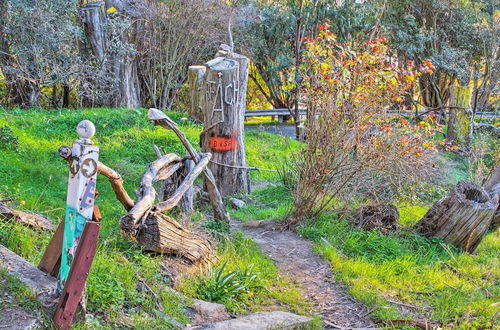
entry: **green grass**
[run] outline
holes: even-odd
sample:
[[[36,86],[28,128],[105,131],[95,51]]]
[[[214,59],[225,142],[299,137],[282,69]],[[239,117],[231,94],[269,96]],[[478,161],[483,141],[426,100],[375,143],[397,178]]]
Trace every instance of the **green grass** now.
[[[369,316],[386,320],[405,319],[430,320],[441,323],[445,326],[472,329],[480,327],[492,327],[499,308],[497,303],[500,299],[500,266],[498,254],[500,247],[500,232],[490,233],[484,238],[475,254],[462,253],[436,239],[427,239],[408,230],[426,213],[428,207],[403,203],[398,206],[400,213],[400,222],[403,228],[401,232],[388,235],[383,235],[377,231],[363,231],[354,227],[347,221],[331,213],[298,228],[299,234],[314,241],[314,249],[330,263],[337,280],[346,284],[350,293],[373,310]],[[254,204],[249,204],[237,211],[233,211],[232,215],[246,221],[268,218],[280,219],[284,214],[281,210],[290,206],[291,200],[285,187],[278,185],[272,185],[255,191],[251,198]],[[405,308],[395,302],[411,305],[415,308]],[[277,212],[271,213],[274,208]]]
[[[123,176],[125,188],[131,196],[134,189],[138,189],[141,177],[148,163],[156,158],[152,144],[164,147],[168,153],[186,154],[184,148],[173,133],[154,126],[147,121],[147,110],[113,109],[57,110],[18,109],[8,110],[0,109],[0,141],[9,142],[0,144],[0,199],[13,199],[12,207],[38,212],[50,217],[56,224],[64,217],[68,171],[67,164],[58,156],[58,148],[63,145],[70,145],[77,137],[75,129],[78,122],[84,119],[92,120],[96,126],[96,134],[93,140],[100,148],[99,160],[118,171]],[[161,288],[169,284],[167,278],[160,271],[161,257],[143,253],[138,246],[125,240],[120,234],[118,221],[125,212],[117,201],[106,179],[98,177],[99,196],[97,201],[103,216],[98,250],[87,284],[88,307],[102,322],[111,324],[120,311],[129,314],[138,321],[145,320],[144,315],[148,315],[168,328],[171,324],[151,314],[156,300],[140,291],[138,287],[138,280],[145,282],[161,297],[163,312],[180,322],[187,322],[184,304]],[[38,263],[50,238],[50,233],[37,231],[18,224],[0,223],[0,243],[26,258],[34,264]],[[248,165],[274,169],[290,148],[298,147],[297,143],[271,134],[260,132],[249,132],[246,136]],[[287,303],[289,291],[292,297],[301,301],[290,286],[281,285],[279,281],[273,283],[277,289],[263,292],[249,305],[258,310],[259,303],[267,298],[280,303]],[[177,123],[194,147],[198,149],[201,126],[182,120],[183,113],[167,112]],[[277,180],[274,172],[252,172],[253,180]],[[243,263],[249,257],[256,265],[261,262],[254,251],[238,259]],[[233,249],[232,254],[225,250],[219,260],[235,256],[240,252]],[[203,217],[198,211],[196,219],[203,222]]]
[[[307,226],[300,228],[300,233],[315,241],[315,249],[329,261],[336,275],[337,279],[347,284],[352,295],[373,309],[372,317],[386,319],[426,319],[463,328],[492,327],[498,308],[493,305],[500,297],[500,278],[498,253],[500,246],[500,232],[490,233],[483,241],[474,255],[459,252],[437,240],[426,239],[409,231],[385,236],[376,231],[365,232],[353,228],[345,221],[330,214]],[[411,304],[414,308],[403,310],[393,301]]]
[[[254,241],[243,236],[242,232],[236,232],[230,240],[225,240],[219,247],[220,260],[212,266],[215,272],[209,270],[200,275],[196,275],[185,278],[180,288],[184,292],[192,297],[201,296],[206,299],[226,305],[230,312],[278,310],[292,311],[301,314],[311,314],[311,306],[309,300],[305,299],[301,291],[295,287],[291,280],[279,274],[278,270],[274,263],[261,252]],[[224,276],[236,271],[250,271],[256,277],[250,286],[250,290],[246,291],[241,294],[224,293],[214,292],[232,288],[230,284],[223,288],[214,288],[214,285],[207,285],[213,282],[212,278],[218,270],[222,270]]]
[[[0,267],[0,311],[5,307],[10,307],[10,301],[7,305],[3,298],[10,296],[15,300],[15,303],[28,312],[35,313],[35,310],[41,307],[40,301],[36,298],[36,294],[33,294],[29,288],[19,281],[15,276],[11,275],[4,269]]]
[[[290,211],[292,207],[292,202],[290,194],[286,187],[280,184],[272,184],[264,188],[256,189],[250,197],[250,203],[246,203],[241,209],[230,211],[231,216],[243,221],[262,220],[280,220],[286,216]]]

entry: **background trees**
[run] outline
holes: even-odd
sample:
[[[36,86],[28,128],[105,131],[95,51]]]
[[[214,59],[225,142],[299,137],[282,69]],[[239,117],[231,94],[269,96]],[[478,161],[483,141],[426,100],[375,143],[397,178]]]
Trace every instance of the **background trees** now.
[[[302,38],[315,35],[319,24],[328,19],[338,41],[358,43],[384,36],[389,39],[390,53],[401,63],[410,60],[420,63],[429,57],[437,69],[431,74],[421,76],[418,84],[405,101],[404,107],[420,104],[432,108],[445,108],[450,96],[450,86],[457,83],[471,86],[472,111],[498,106],[490,96],[498,92],[499,68],[499,17],[497,5],[493,0],[419,0],[415,1],[377,0],[373,1],[291,0],[270,1],[254,0],[231,1],[215,0],[206,1],[196,0],[108,0],[104,2],[66,2],[59,0],[47,0],[42,3],[23,0],[0,0],[0,70],[5,84],[0,94],[3,105],[56,107],[79,106],[147,107],[168,108],[172,106],[186,78],[187,65],[205,61],[221,42],[228,43],[228,26],[230,19],[238,50],[252,59],[250,75],[254,89],[249,94],[254,96],[258,94],[275,108],[294,108],[295,101],[301,102],[299,69],[304,53]]]

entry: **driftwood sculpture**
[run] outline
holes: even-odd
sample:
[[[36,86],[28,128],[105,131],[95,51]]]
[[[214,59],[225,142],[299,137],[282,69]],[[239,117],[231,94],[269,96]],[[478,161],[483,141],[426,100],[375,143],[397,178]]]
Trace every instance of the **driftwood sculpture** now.
[[[415,225],[415,229],[421,234],[427,237],[437,236],[443,238],[446,242],[451,243],[465,251],[473,252],[476,248],[492,222],[494,214],[498,207],[499,201],[499,194],[490,194],[483,188],[473,183],[465,181],[461,181],[455,187],[450,194],[433,205],[422,219]]]
[[[123,235],[127,238],[138,243],[144,250],[165,254],[171,254],[183,257],[192,263],[206,263],[210,261],[214,254],[210,240],[201,233],[195,232],[163,213],[172,209],[180,203],[186,193],[191,189],[196,178],[203,172],[208,192],[214,211],[214,218],[223,221],[229,221],[229,216],[225,209],[213,176],[207,166],[211,158],[211,153],[197,153],[173,121],[162,112],[151,108],[148,118],[156,124],[173,130],[187,149],[191,163],[175,154],[162,155],[156,146],[153,146],[158,158],[149,165],[142,177],[140,189],[137,193],[137,201],[134,201],[123,187],[123,180],[118,172],[97,161],[97,169],[98,173],[107,177],[118,200],[128,213],[120,218],[120,227]],[[182,177],[175,189],[171,189],[165,200],[155,204],[157,193],[153,185],[160,181],[167,181],[174,176]],[[61,157],[67,159],[67,147],[61,147],[60,152]]]

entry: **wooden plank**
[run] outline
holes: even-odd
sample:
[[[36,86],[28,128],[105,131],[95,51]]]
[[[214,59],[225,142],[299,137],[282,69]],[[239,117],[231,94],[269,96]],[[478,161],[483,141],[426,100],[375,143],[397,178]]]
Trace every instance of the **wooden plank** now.
[[[96,251],[100,227],[100,223],[95,221],[88,221],[85,225],[81,240],[76,251],[75,256],[55,313],[54,320],[54,325],[60,329],[68,329],[71,325],[80,301],[82,297],[86,282]]]
[[[64,221],[61,221],[56,230],[52,238],[47,247],[41,260],[38,265],[39,269],[55,277],[58,276],[60,264],[62,245],[64,230]]]
[[[6,269],[8,273],[15,276],[33,292],[42,303],[45,308],[49,309],[53,300],[53,295],[56,289],[56,279],[48,274],[43,272],[23,258],[1,245],[0,246],[0,268]]]

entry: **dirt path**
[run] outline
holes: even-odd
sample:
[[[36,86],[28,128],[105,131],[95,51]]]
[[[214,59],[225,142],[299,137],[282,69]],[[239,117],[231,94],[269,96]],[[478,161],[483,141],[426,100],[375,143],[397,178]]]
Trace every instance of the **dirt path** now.
[[[264,253],[274,260],[283,274],[288,276],[300,286],[306,296],[310,297],[314,304],[313,309],[321,316],[324,321],[325,328],[341,328],[345,329],[374,327],[373,323],[367,315],[368,311],[366,307],[349,296],[341,285],[333,279],[329,266],[320,256],[313,252],[311,242],[292,232],[278,230],[275,223],[271,221],[260,222],[259,227],[244,225],[238,221],[234,220],[231,225],[232,229],[241,228],[247,237],[254,239]]]

